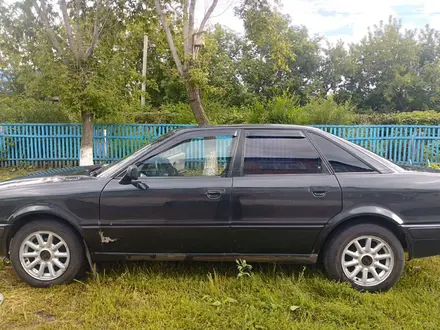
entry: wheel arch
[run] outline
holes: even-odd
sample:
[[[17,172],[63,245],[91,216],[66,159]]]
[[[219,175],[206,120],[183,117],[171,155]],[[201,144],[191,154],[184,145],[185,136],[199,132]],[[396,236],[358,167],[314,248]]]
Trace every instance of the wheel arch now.
[[[403,248],[409,252],[409,260],[412,256],[411,242],[405,229],[394,219],[380,213],[369,213],[365,214],[358,214],[341,218],[338,222],[330,223],[323,229],[315,242],[313,252],[318,254],[318,260],[322,262],[323,253],[326,249],[326,245],[334,235],[338,233],[342,230],[351,226],[362,223],[369,223],[381,226],[392,232],[397,238],[402,245]]]
[[[60,214],[60,213],[50,209],[32,209],[27,211],[21,210],[15,214],[11,217],[9,222],[10,226],[5,238],[6,244],[6,254],[8,257],[9,253],[10,243],[13,238],[19,229],[28,223],[40,220],[47,220],[49,219],[65,225],[71,228],[76,234],[79,239],[84,242],[85,248],[88,249],[86,244],[81,230],[79,226],[73,221],[64,215]]]

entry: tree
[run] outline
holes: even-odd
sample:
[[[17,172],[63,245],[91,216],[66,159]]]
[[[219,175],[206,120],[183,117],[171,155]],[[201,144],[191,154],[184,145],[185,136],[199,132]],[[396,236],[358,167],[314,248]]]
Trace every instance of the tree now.
[[[240,65],[243,60],[243,51],[246,40],[235,32],[217,24],[214,28],[206,37],[206,46],[204,50],[201,66],[208,74],[208,79],[207,86],[203,95],[204,100],[220,102],[224,105],[224,112],[228,111],[227,107],[245,105],[255,97],[247,92],[240,73]]]
[[[24,103],[19,100],[27,98],[37,100],[42,108],[45,101],[50,109],[54,96],[58,101],[59,109],[68,111],[71,121],[83,120],[85,134],[82,140],[82,151],[81,164],[91,164],[93,147],[92,123],[96,120],[121,121],[131,120],[130,115],[139,110],[139,103],[141,78],[140,74],[142,41],[145,30],[139,26],[140,18],[139,12],[142,12],[142,22],[145,22],[145,11],[149,10],[141,7],[143,2],[110,1],[94,3],[79,1],[66,3],[68,20],[63,20],[61,8],[65,4],[60,2],[61,6],[30,0],[23,0],[7,7],[0,15],[0,47],[2,54],[0,58],[0,70],[7,73],[5,84],[9,100],[18,99],[17,106]],[[151,28],[159,36],[159,23],[156,19]],[[49,122],[66,116],[48,117]],[[151,6],[149,12],[156,14]],[[34,6],[38,6],[38,13]],[[67,22],[70,28],[66,29]],[[49,24],[45,23],[47,17]]]
[[[86,1],[76,0],[68,6],[65,0],[59,0],[59,8],[62,18],[47,4],[45,0],[33,0],[33,6],[44,29],[51,41],[54,52],[54,56],[60,60],[65,64],[67,70],[67,74],[75,75],[77,79],[77,90],[86,90],[88,82],[84,73],[88,68],[90,58],[92,57],[102,36],[102,32],[106,27],[107,20],[109,15],[110,3],[104,0],[95,1],[90,8]],[[82,132],[81,147],[80,165],[89,165],[93,164],[93,126],[94,110],[78,102],[81,115],[83,128]],[[93,16],[93,24],[88,30],[83,23],[86,18]]]
[[[348,53],[343,42],[339,41],[334,45],[327,43],[326,47],[322,49],[323,53],[319,73],[319,93],[323,98],[330,94],[333,94],[337,96],[341,95],[344,90],[344,76],[349,75]]]
[[[205,113],[201,100],[200,89],[200,75],[204,75],[197,67],[197,57],[203,36],[205,27],[209,19],[218,3],[218,0],[213,0],[202,20],[198,29],[195,28],[195,16],[196,0],[184,0],[183,5],[183,9],[179,21],[181,22],[183,42],[183,57],[179,56],[179,51],[176,46],[176,42],[177,38],[173,35],[168,23],[163,7],[160,0],[154,0],[157,13],[159,15],[169,46],[171,53],[179,74],[185,85],[187,90],[190,105],[197,122],[201,125],[205,125],[209,124],[209,120]]]
[[[243,19],[245,30],[245,40],[243,41],[242,58],[239,71],[243,82],[249,92],[259,96],[260,100],[265,101],[282,95],[286,92],[297,96],[301,104],[307,103],[309,94],[315,94],[318,88],[319,72],[321,61],[320,53],[321,49],[319,44],[322,38],[318,36],[310,36],[306,27],[292,25],[291,18],[287,15],[283,15],[276,4],[266,0],[245,0],[236,9],[236,14]]]
[[[340,93],[345,95],[342,98],[349,98],[361,108],[384,112],[435,109],[439,110],[438,95],[440,78],[438,44],[438,35],[428,27],[419,33],[415,30],[402,30],[401,22],[390,17],[387,23],[382,22],[369,30],[368,35],[358,43],[350,45],[349,53],[345,63],[346,67],[344,75],[344,87],[340,89]]]

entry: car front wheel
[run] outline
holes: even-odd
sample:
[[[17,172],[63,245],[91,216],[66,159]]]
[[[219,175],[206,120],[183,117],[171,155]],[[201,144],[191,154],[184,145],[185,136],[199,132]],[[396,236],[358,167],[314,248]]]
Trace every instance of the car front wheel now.
[[[324,264],[329,277],[334,280],[350,282],[355,289],[366,291],[373,292],[386,290],[393,286],[401,276],[404,266],[404,260],[405,260],[403,247],[395,235],[387,229],[378,225],[374,224],[363,223],[346,228],[332,237],[324,252]]]
[[[69,227],[63,224],[53,220],[38,220],[29,223],[19,229],[13,238],[10,247],[10,257],[13,267],[20,278],[30,285],[36,287],[47,287],[68,282],[74,279],[83,266],[84,256],[84,248],[75,232]]]

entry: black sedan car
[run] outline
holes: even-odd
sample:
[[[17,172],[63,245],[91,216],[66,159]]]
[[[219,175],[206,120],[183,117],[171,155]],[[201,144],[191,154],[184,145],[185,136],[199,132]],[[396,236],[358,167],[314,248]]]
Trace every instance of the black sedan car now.
[[[322,261],[330,279],[350,282],[357,290],[378,291],[389,289],[399,278],[403,270],[406,250],[409,259],[440,255],[440,178],[439,174],[408,171],[352,143],[310,127],[275,125],[239,125],[234,126],[188,128],[169,133],[125,159],[112,165],[49,171],[0,183],[0,253],[9,257],[18,275],[31,286],[45,287],[71,281],[87,263],[124,260],[199,260],[220,261],[242,259],[253,261],[313,263]]]

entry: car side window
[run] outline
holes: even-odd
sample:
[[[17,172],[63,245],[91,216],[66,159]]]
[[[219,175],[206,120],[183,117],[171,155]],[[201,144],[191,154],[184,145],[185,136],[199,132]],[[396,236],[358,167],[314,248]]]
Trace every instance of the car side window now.
[[[323,137],[317,134],[312,133],[308,133],[308,134],[312,140],[328,161],[332,167],[335,173],[372,172],[376,171],[370,167],[337,145]]]
[[[234,136],[208,136],[189,139],[182,142],[146,160],[142,161],[137,164],[140,177],[168,177],[181,176],[185,177],[198,176],[226,176],[229,168],[232,156],[232,149],[234,140]]]
[[[313,174],[322,173],[322,162],[318,153],[307,139],[301,136],[247,136],[245,141],[244,162],[244,176],[255,175],[277,175],[300,174]]]

